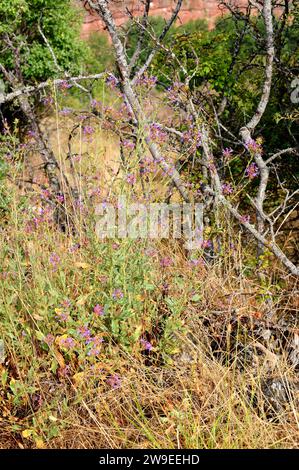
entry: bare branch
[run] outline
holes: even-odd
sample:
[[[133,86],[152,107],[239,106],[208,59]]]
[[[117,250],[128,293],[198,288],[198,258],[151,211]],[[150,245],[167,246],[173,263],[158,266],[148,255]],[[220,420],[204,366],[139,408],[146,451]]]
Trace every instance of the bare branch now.
[[[127,62],[123,45],[119,38],[113,18],[106,1],[104,0],[100,0],[94,1],[88,0],[89,6],[99,13],[105,24],[110,35],[116,56],[116,60],[122,80],[122,85],[123,91],[132,111],[138,126],[143,126],[143,133],[146,144],[153,158],[161,167],[165,174],[167,174],[174,183],[184,200],[187,202],[189,201],[189,195],[177,170],[169,165],[160,153],[156,144],[151,140],[147,129],[149,124],[144,113],[141,105],[131,85],[129,77],[129,67]]]
[[[267,165],[273,161],[275,159],[281,156],[289,153],[297,155],[299,155],[298,149],[295,147],[291,148],[284,149],[274,154],[265,161],[266,165]]]
[[[274,46],[273,28],[272,7],[272,0],[264,0],[263,9],[263,15],[266,32],[266,45],[267,61],[265,71],[265,78],[262,95],[256,111],[251,120],[247,123],[245,127],[252,133],[260,121],[267,107],[270,95],[271,89],[273,70],[273,63],[275,51]]]
[[[38,30],[42,37],[50,52],[54,62],[56,69],[61,72],[62,69],[61,68],[58,63],[56,56],[52,47],[50,43],[44,34],[41,28],[40,23],[39,21],[38,24]]]
[[[149,12],[151,3],[151,0],[145,0],[145,2],[144,11],[142,19],[142,23],[141,23],[143,27],[141,31],[139,36],[137,45],[129,64],[129,71],[131,71],[134,67],[136,63],[140,56],[145,35],[145,29],[147,25]]]
[[[19,88],[7,94],[0,94],[0,105],[11,101],[23,95],[28,95],[32,94],[36,92],[52,86],[58,86],[63,84],[67,82],[71,84],[86,80],[94,80],[102,78],[105,76],[105,73],[98,74],[94,74],[86,76],[82,75],[75,77],[71,77],[62,79],[48,80],[39,84],[35,86],[31,85]],[[0,63],[0,69],[3,73],[3,71]]]
[[[293,275],[298,276],[299,274],[299,268],[294,265],[289,259],[282,251],[274,241],[268,241],[262,234],[257,231],[253,225],[248,222],[244,220],[244,218],[232,204],[221,194],[217,194],[208,187],[204,190],[209,194],[213,194],[222,205],[227,208],[232,215],[254,236],[257,240],[271,251],[288,269]]]
[[[163,30],[158,39],[158,43],[161,43],[167,34],[169,30],[177,18],[178,15],[182,5],[183,0],[177,0],[177,3],[172,15],[164,27]],[[138,71],[135,75],[132,81],[134,85],[134,83],[141,77],[142,77],[150,65],[160,47],[156,45],[151,52],[146,60],[144,64]]]

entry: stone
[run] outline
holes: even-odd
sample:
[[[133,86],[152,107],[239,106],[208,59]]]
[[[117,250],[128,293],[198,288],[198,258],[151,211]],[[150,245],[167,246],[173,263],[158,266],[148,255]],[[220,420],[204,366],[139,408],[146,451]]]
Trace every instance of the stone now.
[[[225,13],[224,7],[219,6],[219,0],[184,0],[177,20],[177,24],[184,24],[190,20],[203,19],[207,20],[209,27],[213,26],[216,19]],[[128,21],[128,16],[126,13],[126,7],[130,10],[134,16],[142,16],[143,12],[143,2],[136,0],[115,0],[110,2],[111,8],[116,25],[119,26]],[[98,31],[103,31],[104,27],[102,22],[94,12],[91,12],[86,1],[85,5],[86,13],[81,34],[83,38],[88,36],[92,33]],[[166,19],[170,18],[176,2],[172,0],[153,0],[151,3],[150,16],[159,16]],[[236,0],[234,3],[239,6],[243,6],[247,4],[247,0]]]

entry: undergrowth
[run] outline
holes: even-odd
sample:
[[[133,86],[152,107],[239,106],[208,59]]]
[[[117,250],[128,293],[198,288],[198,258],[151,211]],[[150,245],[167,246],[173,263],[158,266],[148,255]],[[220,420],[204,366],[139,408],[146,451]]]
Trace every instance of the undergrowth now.
[[[58,232],[44,205],[44,193],[36,191],[22,195],[12,184],[9,188],[9,210],[3,215],[1,232],[0,333],[4,346],[1,368],[1,420],[0,447],[52,447],[191,448],[225,448],[296,447],[298,440],[298,417],[296,409],[296,398],[291,385],[296,378],[285,354],[279,353],[277,361],[270,347],[261,350],[250,337],[250,328],[256,320],[265,321],[269,311],[269,298],[273,311],[294,313],[291,306],[282,301],[294,286],[285,282],[278,290],[269,277],[267,286],[242,272],[242,256],[237,239],[233,250],[213,263],[206,261],[200,252],[195,260],[188,258],[178,243],[123,239],[100,241],[94,233],[94,218],[87,212],[84,216],[85,229],[73,236]],[[281,406],[275,406],[265,391],[266,381],[274,377],[287,383],[288,397]],[[246,348],[251,348],[248,365],[244,368]],[[248,322],[245,339],[241,323]],[[236,318],[243,319],[235,331]]]

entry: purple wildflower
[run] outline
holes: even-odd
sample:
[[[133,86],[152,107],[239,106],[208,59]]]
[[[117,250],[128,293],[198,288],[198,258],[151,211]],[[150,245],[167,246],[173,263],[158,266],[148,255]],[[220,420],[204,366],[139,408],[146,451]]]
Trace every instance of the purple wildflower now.
[[[155,86],[157,82],[157,77],[155,76],[149,76],[145,75],[137,79],[136,84],[139,85],[143,85],[151,87]]]
[[[131,150],[134,150],[135,146],[134,142],[133,142],[129,140],[125,140],[123,141],[123,145],[126,149],[127,148]]]
[[[101,189],[98,187],[96,187],[92,189],[89,193],[90,196],[92,197],[101,196]]]
[[[54,343],[55,337],[51,334],[49,333],[46,335],[44,340],[47,345],[50,346]]]
[[[29,139],[34,140],[37,136],[36,132],[32,130],[29,130],[27,133],[27,137],[28,135]]]
[[[46,96],[42,98],[42,102],[44,106],[48,106],[52,104],[53,104],[54,101],[52,96]]]
[[[70,365],[66,365],[65,367],[61,368],[59,368],[58,373],[60,377],[65,377],[69,375],[70,375],[71,371],[71,369]]]
[[[210,161],[208,165],[209,169],[210,169],[211,173],[216,174],[216,167],[213,161]]]
[[[168,257],[165,257],[160,260],[160,265],[163,267],[167,267],[171,266],[173,262],[172,263],[172,259]]]
[[[83,213],[87,213],[88,211],[88,210],[84,203],[82,199],[78,198],[80,199],[77,199],[74,203],[75,207],[81,212]]]
[[[79,248],[80,250],[80,244],[78,243],[71,245],[69,249],[69,252],[72,253],[76,252]]]
[[[193,258],[195,259],[191,259],[189,262],[190,265],[194,267],[198,266],[203,264],[203,260],[200,258],[201,259],[197,259]]]
[[[103,316],[105,312],[104,311],[104,307],[98,304],[97,303],[93,309],[93,313],[94,311],[95,316]]]
[[[172,86],[167,89],[169,101],[173,103],[177,101],[179,96],[179,92],[183,89],[184,85],[183,83],[179,82],[174,82]]]
[[[61,111],[60,109],[60,114],[63,116],[65,116],[69,115],[72,111],[72,109],[67,107],[64,107]]]
[[[91,333],[90,329],[86,326],[82,326],[78,328],[78,334],[84,339],[89,340],[91,337]]]
[[[247,149],[248,150],[253,153],[260,153],[262,152],[262,148],[261,144],[256,141],[255,140],[251,138],[252,139],[247,140],[245,146]]]
[[[231,155],[233,154],[233,150],[230,148],[225,148],[222,153],[224,158],[226,159],[230,159]]]
[[[82,199],[83,198],[80,198],[75,201],[75,205],[78,209],[80,211],[85,211],[86,208]]]
[[[90,135],[94,133],[94,128],[92,126],[86,125],[88,126],[84,126],[83,129],[83,134],[86,135]]]
[[[191,146],[194,150],[200,146],[201,146],[202,142],[202,136],[200,131],[191,127],[189,130],[183,132],[182,135],[182,142],[191,144]]]
[[[167,134],[166,132],[162,130],[161,126],[157,123],[152,123],[150,126],[150,137],[151,139],[161,143],[166,141],[167,139]]]
[[[48,199],[50,198],[51,194],[49,190],[47,189],[42,189],[40,197],[41,197],[41,199],[49,200]]]
[[[86,342],[86,344],[90,344],[91,345],[91,349],[88,351],[87,355],[90,356],[96,356],[100,354],[101,350],[101,346],[103,342],[103,338],[99,336],[95,336],[94,338],[89,338]]]
[[[94,99],[92,100],[91,101],[91,107],[95,109],[97,109],[101,107],[102,107],[102,102],[95,99]]]
[[[76,343],[76,341],[71,337],[68,337],[60,339],[60,345],[65,348],[68,349],[73,349],[75,347]]]
[[[72,87],[72,86],[67,80],[63,80],[59,85],[59,86],[62,90],[66,90]]]
[[[68,312],[64,312],[59,310],[60,309],[56,309],[56,312],[55,319],[60,322],[68,321],[69,317],[69,316]]]
[[[63,195],[57,195],[56,198],[59,203],[62,204],[64,203],[64,199],[65,200]]]
[[[256,164],[254,162],[247,167],[245,171],[245,175],[251,180],[255,178],[259,173],[259,170]]]
[[[124,295],[121,289],[117,288],[119,289],[115,289],[112,294],[112,298],[115,300],[123,299]]]
[[[203,240],[201,244],[201,247],[204,249],[213,247],[212,246],[212,242],[209,240]]]
[[[142,339],[141,337],[140,342],[142,345],[144,349],[144,350],[149,351],[151,351],[153,348],[152,344],[148,341],[143,338]]]
[[[173,175],[175,171],[175,167],[170,166],[167,170],[163,170],[163,173],[166,175],[171,176]]]
[[[243,215],[241,218],[241,222],[244,223],[249,223],[250,221],[250,215]]]
[[[222,191],[224,195],[228,195],[233,193],[233,189],[231,185],[228,183],[224,183],[222,186]]]
[[[115,374],[111,376],[107,379],[107,384],[111,386],[114,389],[120,388],[121,384],[121,380],[118,374]]]
[[[52,265],[55,270],[60,262],[60,258],[56,253],[52,253],[49,258],[49,261]]]
[[[133,174],[131,173],[126,176],[126,180],[129,184],[133,186],[136,182],[136,176]]]
[[[113,74],[109,74],[109,75],[106,80],[106,84],[111,88],[114,89],[116,88],[118,84],[118,80]]]

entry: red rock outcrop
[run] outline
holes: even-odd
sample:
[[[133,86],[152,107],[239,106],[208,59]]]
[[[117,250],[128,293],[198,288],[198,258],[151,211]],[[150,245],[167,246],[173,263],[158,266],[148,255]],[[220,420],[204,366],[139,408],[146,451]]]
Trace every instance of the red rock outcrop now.
[[[185,23],[191,20],[200,19],[206,19],[210,27],[214,24],[216,18],[223,14],[223,7],[219,7],[219,0],[184,0],[178,17],[177,24],[181,23]],[[143,12],[143,3],[139,0],[111,0],[110,2],[116,24],[120,25],[128,21],[128,16],[126,12],[126,7],[136,16],[141,16]],[[161,16],[168,19],[171,15],[176,2],[173,0],[152,0],[151,4],[150,13],[151,16]],[[90,33],[103,30],[103,24],[96,14],[90,12],[86,6],[87,11],[82,30],[82,37],[87,37]],[[246,4],[248,0],[238,0],[234,3],[240,4]]]

